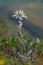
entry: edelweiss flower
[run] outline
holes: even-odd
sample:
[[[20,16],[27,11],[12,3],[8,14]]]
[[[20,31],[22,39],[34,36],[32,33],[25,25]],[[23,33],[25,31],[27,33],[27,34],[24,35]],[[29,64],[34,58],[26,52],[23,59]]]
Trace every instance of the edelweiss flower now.
[[[23,20],[21,19],[23,18],[27,19],[27,17],[25,13],[23,13],[25,12],[20,9],[19,11],[17,10],[13,13],[15,14],[11,16],[14,17],[19,18],[19,20]]]

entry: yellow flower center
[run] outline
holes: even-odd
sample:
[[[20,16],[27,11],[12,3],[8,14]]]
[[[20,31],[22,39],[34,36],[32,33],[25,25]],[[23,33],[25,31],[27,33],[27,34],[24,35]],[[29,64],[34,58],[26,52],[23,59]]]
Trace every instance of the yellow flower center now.
[[[20,13],[18,13],[17,16],[21,17],[23,15]]]

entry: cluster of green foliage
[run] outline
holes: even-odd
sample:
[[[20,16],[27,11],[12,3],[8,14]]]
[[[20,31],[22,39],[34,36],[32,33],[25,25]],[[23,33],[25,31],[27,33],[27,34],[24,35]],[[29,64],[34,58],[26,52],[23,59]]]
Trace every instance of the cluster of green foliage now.
[[[26,32],[26,33],[19,30],[16,30],[16,34],[13,34],[8,37],[9,38],[4,38],[1,40],[0,41],[0,51],[2,51],[9,55],[11,55],[11,58],[12,58],[16,60],[16,62],[17,60],[16,65],[19,65],[20,62],[21,65],[25,65],[23,64],[28,65],[29,61],[31,64],[31,62],[35,62],[36,58],[38,54],[43,54],[43,43],[42,39],[39,43],[37,40],[38,39],[31,36]],[[14,58],[13,57],[14,55]],[[10,59],[10,60],[11,60],[12,59]]]
[[[4,23],[2,19],[1,18],[0,25],[0,58],[1,58],[3,54],[7,54],[8,55],[8,59],[9,59],[7,62],[7,64],[3,64],[5,65],[9,65],[8,64],[9,61],[12,65],[16,64],[14,65],[31,65],[31,63],[36,61],[37,55],[40,54],[40,55],[43,54],[43,40],[40,40],[40,42],[38,42],[37,38],[35,38],[29,34],[27,34],[29,33],[23,30],[19,30],[17,27],[14,34],[12,34],[14,33],[10,34],[11,32],[9,32],[5,29],[8,29],[6,27],[5,20]],[[8,34],[7,35],[6,37],[6,32],[7,33],[10,33]]]

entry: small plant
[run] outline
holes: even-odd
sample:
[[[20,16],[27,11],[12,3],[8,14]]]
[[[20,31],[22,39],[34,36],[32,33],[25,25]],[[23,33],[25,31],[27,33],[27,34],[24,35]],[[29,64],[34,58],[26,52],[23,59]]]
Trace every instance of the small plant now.
[[[23,65],[28,65],[36,61],[37,55],[41,53],[43,50],[43,43],[41,46],[41,40],[40,42],[39,38],[35,38],[29,35],[27,31],[23,31],[22,33],[22,27],[23,23],[22,22],[23,18],[26,18],[27,20],[27,16],[23,13],[25,12],[20,10],[18,11],[16,11],[14,15],[12,17],[18,18],[19,20],[19,24],[16,30],[16,34],[12,34],[11,32],[7,32],[7,38],[3,38],[0,42],[0,51],[5,51],[3,52],[11,56],[12,56],[10,59],[13,57],[15,62],[16,65],[20,65],[18,64]],[[1,60],[0,62],[2,62]]]

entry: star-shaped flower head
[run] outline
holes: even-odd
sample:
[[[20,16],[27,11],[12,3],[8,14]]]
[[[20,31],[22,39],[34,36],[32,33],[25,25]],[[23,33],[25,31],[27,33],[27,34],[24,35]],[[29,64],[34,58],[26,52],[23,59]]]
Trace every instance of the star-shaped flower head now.
[[[25,13],[23,13],[25,12],[20,9],[19,11],[17,10],[13,13],[15,14],[11,16],[14,17],[15,17],[19,19],[20,20],[24,19],[23,18],[27,19],[27,17]]]

